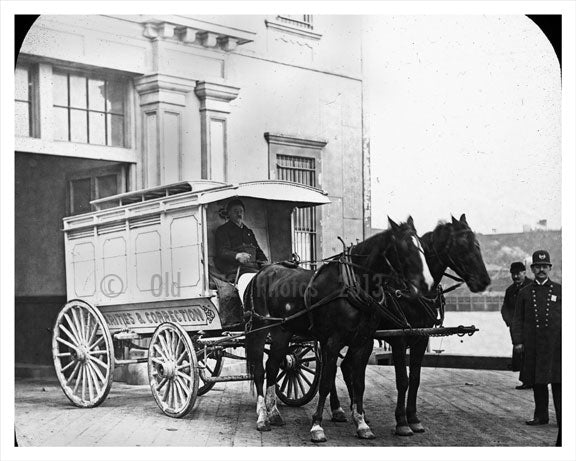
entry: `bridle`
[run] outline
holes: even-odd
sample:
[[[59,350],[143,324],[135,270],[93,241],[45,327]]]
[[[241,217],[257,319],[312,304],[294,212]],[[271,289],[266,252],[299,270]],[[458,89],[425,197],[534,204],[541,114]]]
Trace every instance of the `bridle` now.
[[[442,258],[436,247],[434,240],[435,233],[433,231],[431,239],[430,246],[438,259],[444,266],[452,268],[458,274],[458,278],[446,272],[442,275],[458,282],[442,292],[445,293],[452,291],[459,287],[466,282],[465,276],[466,272],[455,260],[450,254],[457,235],[472,232],[468,229],[464,229],[456,232],[451,232],[449,242],[444,246],[443,252],[448,262]]]

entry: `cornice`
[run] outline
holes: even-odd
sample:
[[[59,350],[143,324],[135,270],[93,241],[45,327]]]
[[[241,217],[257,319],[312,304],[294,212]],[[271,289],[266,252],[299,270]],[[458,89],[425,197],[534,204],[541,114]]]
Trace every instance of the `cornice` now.
[[[279,133],[271,133],[267,132],[263,134],[267,142],[271,144],[283,145],[288,146],[310,148],[319,150],[325,147],[329,143],[325,140],[316,140],[287,135]]]
[[[220,83],[201,81],[198,82],[194,91],[200,101],[200,111],[210,111],[226,113],[230,113],[230,107],[229,103],[237,97],[241,88],[234,86]]]
[[[159,73],[155,73],[140,77],[135,79],[135,88],[139,94],[144,94],[160,90],[175,91],[173,92],[186,93],[192,91],[195,87],[197,81]]]
[[[156,16],[152,15],[123,15],[115,17],[128,21],[141,24],[143,36],[151,40],[170,40],[189,45],[201,46],[208,49],[217,49],[227,52],[233,51],[238,46],[255,41],[256,33],[249,31],[199,20],[185,16],[169,15]]]

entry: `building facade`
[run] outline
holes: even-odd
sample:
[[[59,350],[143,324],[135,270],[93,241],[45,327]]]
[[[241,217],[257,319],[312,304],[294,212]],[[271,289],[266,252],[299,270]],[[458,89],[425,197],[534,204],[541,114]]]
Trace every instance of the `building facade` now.
[[[363,238],[370,203],[366,185],[367,155],[363,141],[361,19],[350,16],[147,16],[61,16],[39,16],[27,35],[18,58],[15,74],[16,274],[16,363],[51,363],[50,331],[57,312],[66,300],[62,217],[90,211],[89,201],[118,193],[187,180],[207,179],[231,183],[267,179],[281,179],[308,184],[326,190],[332,203],[315,212],[305,210],[294,216],[293,246],[303,257],[320,258],[341,250],[338,235],[349,243]]]

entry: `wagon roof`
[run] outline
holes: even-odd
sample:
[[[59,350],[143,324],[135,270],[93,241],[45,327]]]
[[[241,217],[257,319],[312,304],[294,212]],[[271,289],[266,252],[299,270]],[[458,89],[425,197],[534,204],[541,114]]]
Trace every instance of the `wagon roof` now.
[[[214,181],[186,181],[164,186],[160,186],[116,195],[92,201],[91,203],[96,209],[100,209],[137,203],[183,194],[188,194],[196,196],[199,204],[205,204],[236,197],[245,197],[276,201],[293,202],[302,205],[318,205],[330,203],[327,193],[319,189],[309,186],[290,182],[274,180],[266,180],[264,181],[255,181],[236,184],[227,184]]]

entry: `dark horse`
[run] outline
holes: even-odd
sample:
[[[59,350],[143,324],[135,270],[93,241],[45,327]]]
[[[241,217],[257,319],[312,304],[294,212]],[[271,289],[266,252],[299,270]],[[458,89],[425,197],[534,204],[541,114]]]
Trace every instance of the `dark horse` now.
[[[434,282],[432,293],[436,292],[436,299],[425,298],[413,299],[400,298],[398,302],[412,328],[428,328],[443,323],[443,296],[436,290],[447,268],[452,269],[466,284],[472,292],[482,292],[491,282],[483,260],[479,244],[463,213],[458,221],[452,216],[452,222],[438,225],[434,230],[423,235],[421,241]],[[397,435],[406,436],[412,435],[416,432],[424,432],[424,428],[417,416],[417,396],[422,362],[429,340],[428,336],[407,335],[384,338],[391,345],[393,361],[395,368],[397,392],[397,404],[395,412]],[[347,356],[340,366],[352,401],[354,390],[352,385],[354,368]],[[330,404],[334,421],[346,421],[334,386],[330,394]],[[406,367],[406,349],[410,347],[410,373],[408,378]],[[394,329],[387,321],[381,321],[378,330]]]
[[[394,290],[414,298],[433,285],[411,218],[405,223],[397,224],[389,219],[390,228],[356,245],[349,256],[345,253],[323,264],[318,271],[288,268],[280,264],[265,267],[252,279],[244,295],[245,311],[250,314],[250,330],[246,336],[247,362],[257,390],[257,430],[270,430],[270,425],[284,425],[276,404],[275,391],[279,366],[286,355],[290,339],[295,334],[320,341],[322,359],[318,405],[312,421],[311,437],[314,442],[327,441],[321,426],[324,405],[335,378],[337,358],[342,347],[348,346],[353,369],[353,378],[350,384],[353,390],[352,416],[356,425],[358,437],[365,438],[374,437],[363,416],[363,400],[365,372],[371,349],[365,346],[371,343],[383,309],[376,303],[353,303],[348,295],[351,278],[355,280],[359,272],[369,275],[366,279],[367,289],[371,294]],[[266,364],[267,389],[264,397],[264,381],[263,352],[268,334],[271,339],[269,357]]]

